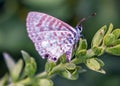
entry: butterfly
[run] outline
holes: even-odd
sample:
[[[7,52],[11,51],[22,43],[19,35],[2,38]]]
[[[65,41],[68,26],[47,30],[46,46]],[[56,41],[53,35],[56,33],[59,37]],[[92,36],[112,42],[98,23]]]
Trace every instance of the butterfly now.
[[[78,25],[74,28],[69,25],[66,23],[54,17],[44,13],[36,12],[29,12],[26,19],[26,25],[29,38],[31,39],[34,44],[35,48],[43,59],[46,58],[50,61],[57,62],[61,55],[62,56],[64,53],[66,56],[66,60],[69,61],[71,60],[72,52],[74,46],[78,41],[81,35],[80,34],[82,30],[82,29],[81,25]]]

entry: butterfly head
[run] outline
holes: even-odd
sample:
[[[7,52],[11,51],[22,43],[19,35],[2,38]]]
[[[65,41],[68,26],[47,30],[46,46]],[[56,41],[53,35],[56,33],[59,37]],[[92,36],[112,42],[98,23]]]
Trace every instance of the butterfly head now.
[[[82,26],[80,25],[81,26],[77,26],[75,27],[76,33],[76,37],[75,35],[76,43],[78,41],[81,35],[80,33],[82,32]]]

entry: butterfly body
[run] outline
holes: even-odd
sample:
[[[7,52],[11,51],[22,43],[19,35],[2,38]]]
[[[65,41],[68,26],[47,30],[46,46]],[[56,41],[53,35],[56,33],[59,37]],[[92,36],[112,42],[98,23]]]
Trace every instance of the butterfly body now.
[[[42,57],[43,58],[47,58],[49,60],[56,62],[59,58],[61,55],[66,54],[66,59],[69,61],[71,59],[72,51],[73,47],[79,39],[80,35],[80,31],[77,30],[80,28],[73,29],[75,28],[73,28],[67,24],[56,18],[46,14],[37,12],[29,12],[28,16],[27,17],[27,23],[26,23],[28,35],[33,42],[35,46],[35,47],[38,52]]]

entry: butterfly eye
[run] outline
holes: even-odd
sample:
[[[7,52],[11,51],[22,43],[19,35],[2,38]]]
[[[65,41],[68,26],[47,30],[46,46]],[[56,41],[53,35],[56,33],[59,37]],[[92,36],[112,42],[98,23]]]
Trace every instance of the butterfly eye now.
[[[82,26],[78,26],[78,27],[80,31],[81,33],[82,31]]]

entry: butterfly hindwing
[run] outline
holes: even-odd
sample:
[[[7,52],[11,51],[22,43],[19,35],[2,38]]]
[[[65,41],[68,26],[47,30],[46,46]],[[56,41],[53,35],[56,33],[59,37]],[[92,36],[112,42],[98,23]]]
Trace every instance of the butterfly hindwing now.
[[[36,49],[43,58],[46,58],[46,54],[50,56],[47,56],[47,58],[51,60],[56,58],[56,60],[63,54],[70,50],[71,50],[72,46],[73,48],[74,42],[74,37],[72,33],[71,32],[63,31],[51,31],[47,32],[42,32],[38,34],[38,39],[40,40],[36,40],[35,43]]]

